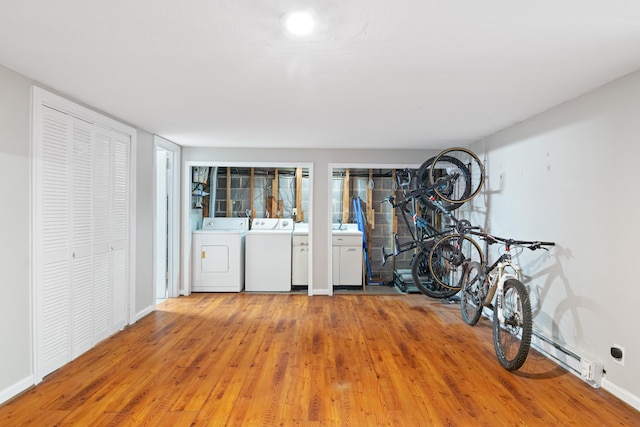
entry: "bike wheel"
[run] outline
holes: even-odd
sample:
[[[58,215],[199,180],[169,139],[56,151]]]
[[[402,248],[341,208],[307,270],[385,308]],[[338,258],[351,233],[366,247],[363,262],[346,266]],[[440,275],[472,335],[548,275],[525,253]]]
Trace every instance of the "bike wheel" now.
[[[422,188],[428,186],[430,183],[430,178],[429,178],[431,166],[436,157],[431,157],[422,163],[422,164],[417,170],[415,174],[415,182],[417,188]]]
[[[413,256],[411,263],[411,272],[414,283],[419,290],[424,294],[430,297],[438,299],[447,298],[454,295],[459,291],[456,289],[452,289],[441,286],[433,280],[429,269],[428,260],[429,252],[422,250]]]
[[[464,148],[451,148],[445,150],[435,157],[431,165],[429,176],[429,183],[435,186],[434,190],[441,199],[450,203],[463,203],[470,200],[478,194],[484,182],[484,168],[480,160],[474,152]]]
[[[527,289],[519,280],[509,279],[505,281],[501,297],[504,317],[504,321],[500,322],[497,305],[494,311],[493,328],[493,336],[495,352],[500,363],[506,370],[513,371],[519,369],[525,362],[530,348],[532,329],[532,315],[529,295]]]
[[[441,286],[459,291],[462,285],[462,280],[463,274],[469,262],[474,261],[478,262],[482,264],[484,260],[484,256],[479,245],[475,240],[468,236],[463,236],[459,234],[450,234],[439,240],[432,248],[429,257],[429,269],[435,282]]]
[[[423,188],[432,186],[431,179],[430,180],[431,169],[437,157],[433,157],[426,160],[417,171],[415,179],[417,189],[418,188]],[[465,170],[466,168],[465,164],[455,157],[443,156],[440,159],[441,164],[454,164],[458,170]],[[457,203],[440,200],[440,201],[446,210],[451,211],[460,207],[464,202]],[[468,172],[461,174],[467,182],[464,183],[465,187],[470,189],[472,184],[471,179],[471,174]],[[429,209],[429,204],[427,203],[420,197],[418,200],[422,209],[424,210]],[[433,189],[431,191],[432,195],[439,196],[439,194]]]
[[[477,262],[473,261],[468,263],[462,279],[461,296],[461,316],[464,322],[472,326],[476,324],[480,318],[482,313],[484,296],[484,284],[482,278],[482,265]]]

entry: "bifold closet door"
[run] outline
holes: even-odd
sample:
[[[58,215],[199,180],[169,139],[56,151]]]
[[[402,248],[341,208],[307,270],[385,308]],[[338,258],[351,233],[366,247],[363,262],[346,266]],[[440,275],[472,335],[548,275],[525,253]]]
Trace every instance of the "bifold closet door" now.
[[[96,343],[106,338],[112,333],[111,318],[112,285],[111,270],[111,229],[112,205],[111,200],[112,196],[112,139],[111,130],[98,126],[94,126],[94,137],[92,167],[93,184],[95,189],[92,194],[93,204],[93,264],[94,278],[93,289],[94,293],[93,314],[93,335]]]
[[[93,199],[93,220],[94,296],[94,339],[98,342],[126,326],[129,320],[129,246],[130,224],[129,219],[130,195],[130,155],[131,145],[129,136],[100,126],[95,126],[94,154],[92,168],[94,184]]]
[[[40,164],[38,181],[39,189],[39,203],[35,212],[37,217],[36,226],[40,236],[40,244],[35,247],[41,251],[36,273],[37,319],[38,361],[44,375],[69,362],[71,355],[71,330],[70,326],[71,306],[71,226],[71,174],[70,170],[71,156],[69,116],[49,108],[43,107],[40,147]]]
[[[42,105],[42,120],[37,149],[41,161],[36,166],[37,197],[35,215],[37,258],[35,282],[37,321],[36,327],[38,374],[43,376],[72,360],[129,323],[130,167],[131,136],[77,118]]]
[[[93,187],[91,170],[92,154],[92,125],[76,118],[69,116],[71,143],[72,148],[70,161],[71,179],[71,185],[68,189],[71,193],[71,257],[72,274],[71,283],[71,359],[75,359],[94,345],[93,334],[93,277],[92,238],[93,231],[92,210],[92,199]]]
[[[130,212],[129,208],[130,180],[130,137],[114,131],[112,135],[112,146],[111,151],[112,166],[111,227],[111,264],[113,289],[111,305],[112,321],[112,332],[121,329],[128,324],[129,314],[129,246],[130,224],[129,218]]]
[[[92,316],[93,292],[92,228],[91,169],[92,124],[49,108],[44,108],[42,132],[41,157],[39,228],[42,236],[39,300],[40,317],[39,336],[41,362],[45,372],[51,372],[84,352],[93,346]]]

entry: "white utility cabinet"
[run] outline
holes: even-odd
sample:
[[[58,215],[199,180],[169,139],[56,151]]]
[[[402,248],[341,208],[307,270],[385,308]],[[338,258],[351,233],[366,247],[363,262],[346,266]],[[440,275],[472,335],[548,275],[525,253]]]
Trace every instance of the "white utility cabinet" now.
[[[362,241],[362,232],[358,230],[347,229],[341,230],[332,230],[332,260],[333,266],[332,281],[334,286],[362,286],[363,262]]]
[[[308,273],[309,255],[308,232],[308,223],[296,223],[294,226],[292,246],[292,286],[308,286]]]

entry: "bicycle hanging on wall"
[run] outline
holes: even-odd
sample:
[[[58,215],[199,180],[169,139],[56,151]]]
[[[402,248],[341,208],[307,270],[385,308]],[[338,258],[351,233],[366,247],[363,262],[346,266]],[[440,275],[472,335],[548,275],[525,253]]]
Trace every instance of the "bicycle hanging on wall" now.
[[[396,233],[394,237],[394,253],[389,255],[383,248],[383,265],[387,258],[413,249],[417,250],[411,261],[411,273],[415,286],[430,297],[439,298],[449,297],[459,292],[459,280],[465,263],[471,260],[481,261],[483,257],[479,246],[470,237],[462,238],[457,255],[464,255],[454,259],[450,257],[438,269],[429,259],[440,257],[445,254],[448,246],[444,243],[440,244],[438,252],[434,252],[434,246],[463,223],[451,213],[479,193],[484,181],[484,169],[478,157],[472,151],[462,148],[450,148],[425,161],[413,176],[411,170],[407,169],[398,172],[396,176],[395,189],[401,189],[404,199],[397,203],[392,195],[384,200],[399,209],[411,235],[411,240],[400,244]],[[430,210],[454,223],[435,227],[416,213],[420,207],[423,211]],[[413,227],[409,222],[407,215],[413,219]],[[453,284],[454,279],[458,284]]]

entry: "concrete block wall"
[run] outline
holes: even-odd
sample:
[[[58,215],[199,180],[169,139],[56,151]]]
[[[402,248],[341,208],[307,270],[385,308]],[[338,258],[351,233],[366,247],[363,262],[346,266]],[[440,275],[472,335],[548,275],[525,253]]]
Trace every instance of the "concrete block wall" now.
[[[227,206],[227,170],[223,168],[218,170],[215,209],[215,216],[226,217],[229,210],[232,217],[245,216],[247,211],[251,206],[251,178],[250,173],[247,169],[231,170],[230,179],[230,192],[231,206]],[[293,208],[295,207],[296,185],[295,175],[278,175],[279,187],[277,192],[272,187],[274,173],[269,171],[255,171],[254,176],[254,196],[253,205],[257,218],[265,217],[267,211],[266,204],[269,195],[283,200],[283,209],[282,216],[288,218],[293,217]],[[309,177],[303,177],[302,182],[303,186],[302,193],[303,197],[302,206],[304,213],[308,212],[309,206]]]
[[[395,261],[393,257],[388,258],[384,266],[382,265],[383,259],[382,252],[383,248],[388,253],[393,253],[393,222],[394,208],[388,203],[382,203],[382,201],[393,193],[392,186],[392,179],[385,177],[374,177],[374,187],[372,191],[372,206],[374,210],[374,225],[370,245],[370,259],[373,281],[390,282],[393,280],[393,273]]]
[[[331,223],[339,223],[342,219],[343,205],[343,179],[341,178],[334,177],[332,181],[332,218]]]
[[[393,271],[399,269],[408,269],[414,252],[410,251],[402,253],[395,257],[388,257],[386,264],[382,265],[383,258],[382,247],[388,253],[393,253],[394,244],[393,215],[398,216],[397,232],[401,242],[411,241],[410,231],[399,215],[402,215],[388,203],[381,203],[384,199],[393,194],[393,180],[390,174],[374,174],[372,196],[372,207],[375,213],[373,227],[371,235],[371,240],[367,242],[368,250],[368,256],[371,269],[372,283],[388,283],[393,281]],[[356,222],[353,210],[353,197],[359,197],[366,203],[369,184],[369,177],[350,177],[350,204],[349,208],[350,214],[350,222]],[[334,177],[333,186],[333,222],[338,222],[342,216],[342,203],[343,179]]]
[[[229,211],[231,217],[242,217],[246,216],[246,210],[250,208],[250,176],[245,175],[232,172],[228,179],[226,169],[220,169],[218,173],[217,184],[215,210],[215,216],[222,217],[230,216],[228,214]],[[229,188],[231,205],[227,205],[227,180],[231,179]]]
[[[393,217],[397,216],[397,233],[400,242],[411,241],[410,231],[402,219],[401,214],[398,210],[393,208],[390,203],[382,203],[382,201],[390,195],[394,195],[393,186],[393,181],[391,177],[381,177],[379,178],[374,178],[374,188],[372,192],[373,201],[372,204],[375,211],[375,227],[372,232],[372,238],[371,247],[373,248],[371,256],[372,275],[374,278],[378,277],[388,282],[393,280],[393,271],[400,269],[409,269],[413,251],[406,252],[402,253],[397,256],[388,258],[384,266],[382,266],[382,246],[387,253],[392,253],[394,246],[393,237],[394,233],[393,226]]]

